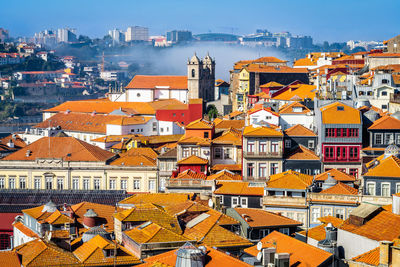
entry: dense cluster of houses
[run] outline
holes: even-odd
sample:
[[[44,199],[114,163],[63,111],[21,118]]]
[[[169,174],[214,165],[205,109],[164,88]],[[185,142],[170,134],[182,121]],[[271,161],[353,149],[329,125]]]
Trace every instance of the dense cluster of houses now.
[[[371,51],[350,55],[339,53],[311,53],[288,68],[286,61],[271,57],[237,62],[233,69],[228,93],[233,110],[214,118],[203,115],[207,103],[218,101],[215,92],[219,85],[229,84],[214,78],[214,61],[207,55],[203,61],[195,55],[189,60],[187,76],[135,76],[124,90],[110,91],[106,98],[66,102],[43,111],[43,121],[29,130],[12,134],[0,141],[0,210],[9,225],[0,234],[0,249],[12,249],[0,253],[0,260],[7,258],[10,264],[29,266],[73,265],[80,266],[130,266],[140,264],[144,266],[199,266],[220,264],[269,266],[397,266],[400,262],[399,242],[400,204],[400,117],[399,97],[400,54],[383,51]],[[25,204],[17,201],[26,196]]]

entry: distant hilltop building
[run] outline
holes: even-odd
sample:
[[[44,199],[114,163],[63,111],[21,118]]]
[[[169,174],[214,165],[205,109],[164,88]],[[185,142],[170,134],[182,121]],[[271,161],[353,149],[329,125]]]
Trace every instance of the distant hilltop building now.
[[[126,42],[137,41],[148,41],[149,38],[148,29],[147,27],[133,26],[129,26],[131,27],[128,27],[126,32],[125,35],[125,40]]]
[[[58,29],[57,32],[57,42],[60,43],[64,42],[65,43],[75,42],[77,41],[76,34],[76,29],[66,28],[62,28],[64,29]]]
[[[267,30],[258,29],[255,34],[252,34],[245,36],[239,38],[240,44],[248,46],[257,46],[278,47],[301,48],[311,48],[313,44],[313,39],[309,36],[292,36],[291,33],[287,32],[276,33],[272,33]]]
[[[114,30],[109,30],[109,36],[112,38],[113,44],[117,44],[121,43],[125,41],[125,33],[121,31],[118,29],[112,29]]]
[[[187,62],[187,76],[167,76],[145,75],[136,75],[125,88],[125,92],[117,91],[110,91],[109,96],[111,101],[124,102],[149,102],[164,99],[176,99],[186,104],[187,104],[189,99],[198,99],[200,98],[207,102],[213,101],[215,96],[215,61],[207,54],[204,59],[199,59],[196,54]]]
[[[8,30],[4,29],[5,28],[0,28],[0,42],[3,42],[9,38],[9,34]]]

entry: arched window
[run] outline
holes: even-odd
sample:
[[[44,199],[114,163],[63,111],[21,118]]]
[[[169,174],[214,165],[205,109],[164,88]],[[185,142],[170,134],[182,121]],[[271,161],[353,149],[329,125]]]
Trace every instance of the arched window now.
[[[196,70],[192,69],[192,74],[191,72],[192,78],[195,77],[195,71]]]

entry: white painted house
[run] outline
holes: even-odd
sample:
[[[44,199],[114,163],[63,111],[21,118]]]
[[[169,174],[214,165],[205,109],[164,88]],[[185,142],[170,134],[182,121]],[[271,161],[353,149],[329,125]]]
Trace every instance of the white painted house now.
[[[280,117],[278,113],[273,111],[271,108],[267,107],[268,108],[261,106],[257,107],[254,107],[254,108],[250,110],[248,114],[249,118],[246,125],[261,125],[266,123],[271,124],[278,126],[279,126],[279,117]]]
[[[309,129],[313,129],[314,117],[314,113],[309,109],[305,106],[298,102],[292,102],[294,103],[287,104],[281,107],[279,111],[280,117],[280,126],[281,126],[283,130],[285,130],[297,124],[300,124],[305,127]]]

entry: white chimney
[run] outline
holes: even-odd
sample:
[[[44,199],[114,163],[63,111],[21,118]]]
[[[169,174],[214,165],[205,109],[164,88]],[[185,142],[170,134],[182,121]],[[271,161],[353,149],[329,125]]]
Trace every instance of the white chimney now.
[[[400,215],[400,196],[399,194],[395,194],[393,195],[392,208],[392,212],[397,215]]]

